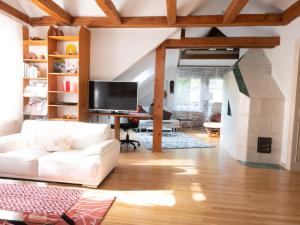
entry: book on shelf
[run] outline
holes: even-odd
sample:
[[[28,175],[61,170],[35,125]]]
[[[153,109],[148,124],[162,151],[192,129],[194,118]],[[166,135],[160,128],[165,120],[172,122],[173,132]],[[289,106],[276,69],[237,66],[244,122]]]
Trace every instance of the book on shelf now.
[[[48,90],[48,86],[46,82],[29,82],[31,83],[24,88],[24,94],[23,92],[24,97],[41,98],[47,98]]]
[[[24,78],[37,78],[41,77],[42,71],[40,67],[35,65],[28,64],[24,64]]]
[[[30,101],[25,105],[24,110],[24,115],[33,116],[47,116],[48,112],[47,104],[47,100],[43,99],[38,99],[32,98],[34,99],[30,99]]]

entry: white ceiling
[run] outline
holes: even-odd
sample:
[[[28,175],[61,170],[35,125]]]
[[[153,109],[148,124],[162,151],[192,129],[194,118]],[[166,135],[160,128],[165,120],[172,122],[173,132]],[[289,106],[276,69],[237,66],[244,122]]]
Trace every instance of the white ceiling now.
[[[115,6],[122,16],[126,17],[131,16],[166,16],[166,0],[112,0]],[[231,0],[177,0],[177,14],[180,16],[193,15],[222,14],[229,4]],[[98,6],[95,0],[53,0],[59,5],[67,11],[73,16],[106,16]],[[297,0],[251,0],[242,11],[242,13],[276,13],[281,12],[295,2]],[[32,17],[38,17],[44,16],[48,15],[34,5],[30,0],[3,0],[7,3],[24,12]]]

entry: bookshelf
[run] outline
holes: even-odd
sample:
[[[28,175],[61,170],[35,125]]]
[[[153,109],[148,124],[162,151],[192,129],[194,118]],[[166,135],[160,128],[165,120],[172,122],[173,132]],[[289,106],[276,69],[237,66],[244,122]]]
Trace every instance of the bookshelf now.
[[[28,27],[23,26],[23,61],[24,65],[23,82],[23,119],[47,119],[47,97],[46,93],[44,95],[38,92],[37,93],[33,91],[35,85],[42,86],[39,90],[42,90],[42,88],[47,89],[47,59],[43,58],[32,59],[26,58],[30,52],[37,52],[42,53],[45,57],[47,54],[47,40],[31,40],[29,35],[29,31]]]
[[[83,27],[80,28],[77,36],[53,36],[53,33],[57,33],[55,27],[50,27],[48,33],[48,38],[47,42],[48,46],[48,119],[51,120],[88,121],[88,85],[90,65],[90,34],[89,30]],[[65,49],[67,44],[72,44],[76,46],[77,54],[66,55]],[[70,63],[76,71],[68,72],[70,71],[64,71]],[[57,72],[58,68],[64,68]],[[77,67],[73,66],[77,63]]]

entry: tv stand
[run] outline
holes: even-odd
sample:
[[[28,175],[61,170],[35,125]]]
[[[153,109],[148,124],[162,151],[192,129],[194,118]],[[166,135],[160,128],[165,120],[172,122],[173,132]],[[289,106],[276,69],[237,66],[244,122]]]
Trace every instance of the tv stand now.
[[[114,117],[114,121],[115,137],[116,139],[120,140],[120,118],[128,118],[145,119],[151,119],[153,118],[152,115],[151,115],[147,113],[131,113],[123,114],[125,113],[121,111],[119,114],[113,114],[112,112],[108,113],[101,113],[97,112],[93,111],[95,112],[90,112],[90,114],[98,116],[112,116]]]
[[[110,111],[111,114],[122,115],[127,115],[130,113],[127,111]]]

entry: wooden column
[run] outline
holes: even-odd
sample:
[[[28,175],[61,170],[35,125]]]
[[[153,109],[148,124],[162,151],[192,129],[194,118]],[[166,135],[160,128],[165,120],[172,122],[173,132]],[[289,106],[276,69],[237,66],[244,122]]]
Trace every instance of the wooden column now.
[[[120,117],[116,116],[114,116],[114,127],[115,135],[115,139],[120,140]]]
[[[152,151],[155,152],[161,152],[162,150],[162,124],[163,116],[164,94],[164,83],[165,67],[165,63],[166,51],[165,47],[161,45],[156,50],[155,72],[154,95],[154,100],[153,121],[153,146]]]

